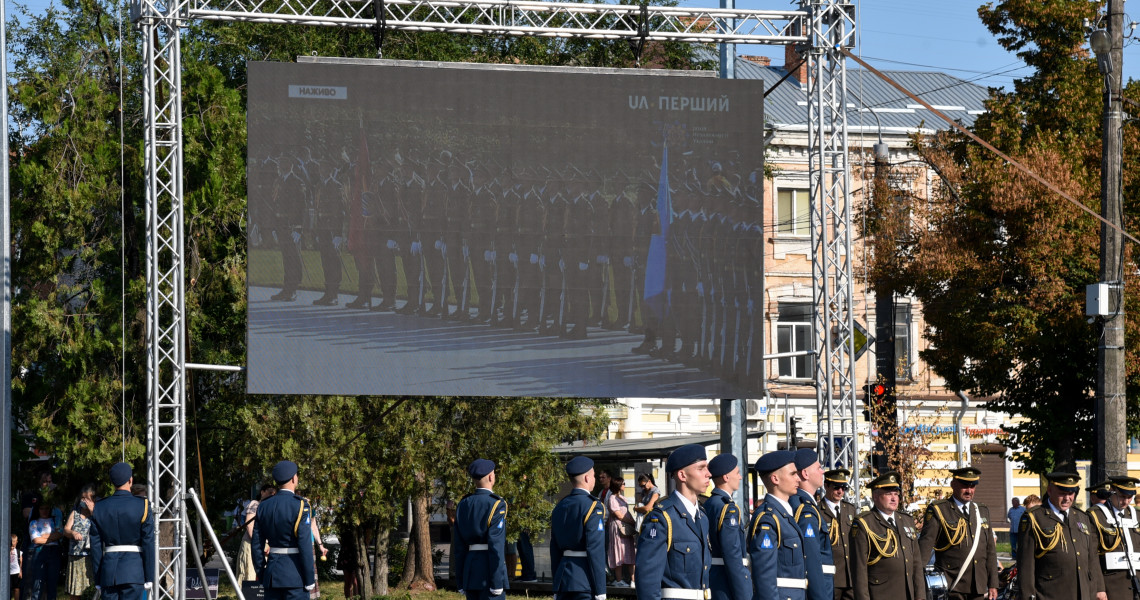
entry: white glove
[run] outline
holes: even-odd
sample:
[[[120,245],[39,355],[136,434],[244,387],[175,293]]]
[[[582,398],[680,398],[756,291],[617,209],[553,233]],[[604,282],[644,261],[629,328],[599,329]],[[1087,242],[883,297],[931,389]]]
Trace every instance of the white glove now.
[[[421,242],[416,241],[411,243],[411,253],[414,255],[418,255],[421,251],[422,246]]]
[[[494,262],[496,259],[496,252],[493,250],[486,250],[484,253],[484,262]]]
[[[341,250],[344,243],[344,237],[336,236],[332,238],[332,243],[335,249]]]
[[[460,589],[456,591],[458,592],[457,593],[462,596],[465,596],[465,590],[461,589]]]
[[[512,252],[508,254],[509,262],[513,265],[517,266],[518,264],[518,254],[514,252]]]
[[[388,241],[387,239],[387,248],[391,250],[396,250],[399,248],[398,243],[394,240],[389,239]]]
[[[633,261],[632,257],[628,256],[624,257],[623,258],[623,265],[628,268],[631,268],[633,265]]]
[[[279,243],[277,231],[273,230],[271,233],[273,240],[275,244]]]
[[[587,262],[578,262],[578,267],[580,271],[587,271],[589,268],[589,263]]]
[[[434,243],[434,248],[437,250],[441,250],[443,242],[442,241],[437,239]]]
[[[698,282],[696,286],[696,291],[699,296],[704,296],[704,287],[702,282]]]
[[[489,589],[489,592],[491,596],[499,596],[503,594],[503,589],[499,588],[500,589]]]
[[[539,264],[539,258],[538,254],[534,253],[530,253],[530,264]]]
[[[301,239],[301,233],[293,230],[292,235],[292,239],[295,244],[299,244]]]
[[[316,584],[311,584],[309,585],[304,587],[305,591],[312,591],[315,587]]]
[[[609,262],[609,257],[606,255],[598,255],[596,258],[596,262],[599,264],[608,264]]]
[[[606,600],[607,597],[605,593],[600,595],[596,595],[594,596],[594,600]]]
[[[150,591],[153,587],[153,583],[151,582],[147,582],[145,583],[144,584],[144,589]]]

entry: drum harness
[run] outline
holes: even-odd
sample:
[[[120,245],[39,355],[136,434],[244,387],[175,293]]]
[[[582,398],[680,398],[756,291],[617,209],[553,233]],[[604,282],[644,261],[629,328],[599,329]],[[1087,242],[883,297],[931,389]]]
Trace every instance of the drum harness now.
[[[958,520],[954,527],[950,526],[939,508],[936,504],[932,507],[948,539],[947,544],[940,548],[936,548],[936,552],[942,552],[962,542],[967,530],[967,520]],[[975,508],[973,519],[974,523],[974,530],[973,541],[969,553],[963,563],[953,583],[949,586],[948,591],[953,590],[961,580],[976,553],[981,532],[981,525],[980,510]]]

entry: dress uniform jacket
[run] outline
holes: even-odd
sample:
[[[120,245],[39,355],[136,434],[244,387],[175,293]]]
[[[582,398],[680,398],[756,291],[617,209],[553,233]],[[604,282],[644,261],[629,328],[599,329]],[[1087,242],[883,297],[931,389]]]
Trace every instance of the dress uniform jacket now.
[[[455,571],[460,589],[470,593],[495,589],[505,589],[509,588],[505,563],[505,543],[507,502],[489,490],[481,488],[463,498],[457,506],[454,540],[456,566]]]
[[[1121,525],[1126,526],[1131,543],[1131,552],[1140,552],[1140,532],[1137,528],[1136,510],[1129,505],[1117,515],[1113,507],[1106,504],[1090,508],[1088,513],[1096,527],[1098,549],[1105,589],[1109,600],[1133,600],[1133,580],[1128,568],[1111,568],[1106,559],[1106,554],[1110,557],[1114,557],[1114,553],[1123,553],[1129,550]],[[1132,565],[1133,571],[1140,571],[1140,563],[1133,561]]]
[[[834,583],[833,578],[835,572],[828,528],[813,497],[802,489],[788,501],[794,511],[793,515],[803,534],[809,584],[807,597],[811,600],[833,600]]]
[[[570,600],[576,593],[590,597],[606,594],[605,506],[597,498],[584,489],[576,488],[555,506],[551,514],[551,530],[550,553],[553,576],[553,591],[562,600]]]
[[[728,493],[720,489],[714,489],[709,499],[702,505],[702,510],[708,518],[712,563],[710,571],[710,585],[712,600],[750,600],[753,592],[749,564],[746,554],[746,532],[741,511]]]
[[[989,588],[1000,588],[999,577],[1000,567],[997,560],[995,539],[990,523],[990,514],[987,505],[970,502],[968,517],[952,498],[931,502],[925,514],[920,540],[920,558],[925,563],[933,550],[935,554],[935,565],[946,573],[948,585],[959,579],[959,575],[974,543],[975,530],[979,530],[977,546],[957,585],[950,591],[968,596],[976,596],[986,594]]]
[[[711,563],[709,540],[709,521],[698,508],[695,514],[690,515],[683,503],[674,495],[657,502],[644,520],[637,545],[636,564],[638,600],[659,600],[663,598],[676,598],[682,600],[698,600],[709,597],[709,574]]]
[[[1026,511],[1019,525],[1019,545],[1018,568],[1022,599],[1027,600],[1091,600],[1099,592],[1104,591],[1104,583],[1097,557],[1097,543],[1093,525],[1087,514],[1074,507],[1069,509],[1066,524],[1055,514],[1047,500],[1042,504]]]
[[[153,582],[155,537],[154,516],[148,501],[131,495],[129,491],[116,490],[114,494],[101,500],[95,504],[91,519],[90,537],[91,545],[90,552],[96,583],[103,588],[105,597],[116,586],[135,585],[140,599],[142,584]],[[122,598],[131,594],[121,594]]]
[[[314,555],[310,522],[311,510],[308,501],[289,490],[280,490],[278,493],[264,500],[259,504],[255,518],[251,545],[254,565],[267,597],[308,597],[303,588],[315,583]],[[270,548],[267,557],[262,550],[266,544]]]
[[[831,544],[833,561],[835,568],[835,573],[833,582],[835,589],[851,589],[851,583],[849,575],[850,547],[850,533],[857,511],[855,505],[843,499],[839,504],[839,515],[835,513],[826,501],[820,506],[821,516],[828,527],[828,534]]]
[[[754,513],[750,527],[748,549],[751,562],[754,600],[805,600],[808,585],[807,574],[807,562],[802,533],[790,512],[769,494]]]
[[[926,595],[923,567],[927,561],[919,556],[918,534],[913,518],[902,512],[894,512],[895,527],[891,527],[885,517],[876,509],[859,514],[855,519],[850,534],[851,557],[850,566],[850,576],[856,600],[924,600]]]

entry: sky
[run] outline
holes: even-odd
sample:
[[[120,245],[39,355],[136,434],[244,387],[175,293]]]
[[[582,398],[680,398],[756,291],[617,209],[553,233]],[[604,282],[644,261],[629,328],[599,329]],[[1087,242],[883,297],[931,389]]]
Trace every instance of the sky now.
[[[1027,74],[1028,70],[1018,58],[1003,49],[978,18],[977,11],[983,0],[855,0],[858,18],[856,52],[876,68],[894,70],[937,70],[987,86],[1008,88],[1016,76]],[[1140,79],[1140,42],[1132,41],[1125,46],[1124,63],[1125,80]],[[769,56],[776,67],[785,63],[783,46],[753,46],[739,45],[736,53]],[[788,0],[736,0],[736,8],[763,10],[794,8],[799,3]],[[681,6],[702,7],[719,7],[719,0],[680,0]],[[20,0],[32,11],[42,11],[52,0]],[[15,12],[13,0],[4,0],[9,16]]]

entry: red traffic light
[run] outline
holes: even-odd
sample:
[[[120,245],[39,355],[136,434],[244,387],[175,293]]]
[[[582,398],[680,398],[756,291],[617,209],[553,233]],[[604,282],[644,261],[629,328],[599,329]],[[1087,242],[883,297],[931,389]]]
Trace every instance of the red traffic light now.
[[[874,396],[878,397],[882,397],[886,393],[886,389],[884,385],[880,384],[875,384],[872,388],[872,392]]]

